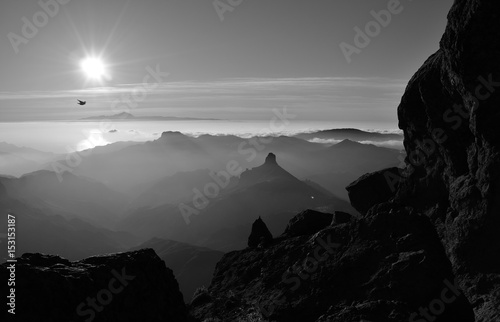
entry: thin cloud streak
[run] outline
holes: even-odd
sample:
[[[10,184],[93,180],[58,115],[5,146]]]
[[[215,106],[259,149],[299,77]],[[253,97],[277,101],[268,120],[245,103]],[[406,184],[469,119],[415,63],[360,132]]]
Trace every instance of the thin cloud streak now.
[[[117,110],[113,102],[130,100],[135,90],[144,90],[145,84],[123,84],[112,86],[70,90],[48,91],[36,91],[0,92],[0,108],[2,112],[2,121],[25,121],[77,119],[95,115],[108,115],[123,112],[130,112],[137,115],[181,116],[226,119],[260,119],[274,108],[288,107],[291,113],[304,120],[316,120],[355,121],[359,119],[364,122],[388,122],[398,124],[394,113],[406,85],[403,80],[380,78],[336,78],[244,78],[222,79],[211,81],[174,81],[151,85],[143,101],[133,103],[128,110],[122,103]],[[76,98],[85,100],[89,102],[85,108],[69,109]]]
[[[274,79],[243,78],[239,79],[234,79],[220,80],[208,82],[194,82],[190,81],[176,82],[169,82],[158,84],[157,88],[153,89],[151,93],[156,95],[164,93],[167,94],[206,94],[219,95],[240,94],[245,93],[250,94],[265,91],[271,91],[297,89],[307,90],[300,95],[312,95],[310,90],[321,92],[325,95],[323,91],[327,89],[335,93],[349,88],[354,89],[368,88],[375,89],[383,89],[389,91],[383,95],[394,95],[403,90],[406,85],[404,81],[400,80],[379,78],[286,78]],[[0,100],[28,99],[40,99],[73,97],[79,95],[103,95],[127,93],[139,86],[143,85],[141,82],[136,84],[121,84],[110,87],[100,87],[60,91],[34,91],[0,92]]]

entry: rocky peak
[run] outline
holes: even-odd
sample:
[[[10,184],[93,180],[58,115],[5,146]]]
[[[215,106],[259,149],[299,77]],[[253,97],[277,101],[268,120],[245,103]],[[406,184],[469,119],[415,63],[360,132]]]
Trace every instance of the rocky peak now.
[[[273,153],[269,153],[266,158],[264,164],[269,165],[277,165],[276,155]]]
[[[274,180],[281,180],[294,181],[298,182],[299,180],[287,171],[280,166],[277,162],[277,156],[273,153],[269,153],[266,158],[263,164],[255,168],[249,169],[242,173],[240,182],[240,186],[246,186],[256,184],[256,183]]]
[[[260,246],[264,247],[271,243],[273,239],[272,235],[263,220],[259,217],[252,225],[251,233],[248,239],[248,246],[254,248]]]

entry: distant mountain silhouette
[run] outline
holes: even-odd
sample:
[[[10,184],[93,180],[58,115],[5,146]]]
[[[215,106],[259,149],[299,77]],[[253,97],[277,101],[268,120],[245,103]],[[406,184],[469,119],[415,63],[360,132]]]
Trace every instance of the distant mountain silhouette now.
[[[105,182],[113,189],[126,193],[133,193],[133,198],[137,197],[143,189],[162,177],[171,176],[178,172],[187,172],[202,169],[210,169],[218,171],[225,168],[229,161],[236,161],[243,169],[254,168],[262,164],[268,152],[272,151],[280,157],[280,165],[299,178],[309,178],[318,174],[337,172],[352,172],[352,181],[367,172],[398,165],[401,161],[397,150],[379,148],[369,145],[365,145],[342,150],[330,149],[327,145],[309,142],[302,139],[282,136],[278,137],[255,137],[244,139],[234,136],[221,136],[205,135],[194,137],[177,132],[167,131],[155,140],[115,149],[108,152],[106,148],[97,148],[104,153],[90,153],[80,165],[74,169],[74,173]],[[338,185],[335,191],[341,191],[345,186]]]
[[[344,139],[344,140],[332,146],[332,149],[341,149],[358,148],[362,148],[366,146],[366,145],[363,144],[358,142],[347,139]]]
[[[315,139],[343,140],[347,139],[355,141],[374,141],[378,142],[383,141],[394,140],[403,141],[403,134],[389,133],[371,132],[363,131],[358,129],[348,128],[343,129],[337,129],[325,130],[308,133],[302,133],[295,135],[295,137],[308,140]]]

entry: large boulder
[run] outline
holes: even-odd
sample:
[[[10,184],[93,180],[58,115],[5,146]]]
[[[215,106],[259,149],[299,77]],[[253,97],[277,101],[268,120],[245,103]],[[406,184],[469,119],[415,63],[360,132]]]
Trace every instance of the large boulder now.
[[[315,233],[331,224],[333,218],[333,214],[324,213],[312,210],[305,210],[292,218],[289,222],[285,230],[284,234],[290,237],[300,236],[305,235],[310,235]]]
[[[401,169],[394,167],[372,173],[366,174],[355,181],[348,186],[346,188],[352,206],[363,215],[374,205],[390,200],[395,194],[398,187]]]
[[[331,224],[333,225],[338,224],[342,224],[350,222],[353,218],[354,217],[350,214],[345,212],[339,211],[335,211],[333,217]]]
[[[15,262],[15,313],[16,321],[133,321],[187,321],[187,312],[179,287],[172,272],[151,248],[138,251],[91,257],[80,261],[72,262],[58,256],[38,254],[25,254]],[[11,263],[0,264],[0,278],[5,281],[2,294],[8,294],[7,283],[12,270]],[[2,312],[2,321],[7,321],[7,317],[15,316],[7,312],[8,306]]]

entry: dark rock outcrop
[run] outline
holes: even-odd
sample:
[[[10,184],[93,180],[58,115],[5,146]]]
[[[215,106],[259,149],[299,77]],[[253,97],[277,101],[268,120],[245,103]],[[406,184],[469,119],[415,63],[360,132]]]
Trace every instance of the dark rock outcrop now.
[[[432,221],[466,295],[474,305],[477,321],[500,321],[500,132],[497,127],[500,122],[500,34],[500,2],[486,0],[456,0],[448,15],[448,23],[438,51],[429,58],[410,80],[398,109],[399,126],[404,132],[404,143],[407,155],[405,172],[400,177],[397,195],[392,199],[395,203],[407,205],[427,215]],[[361,192],[353,194],[353,206],[365,209],[374,203],[360,202]],[[387,184],[373,182],[372,190],[383,189]],[[372,185],[366,182],[358,182],[358,186]]]
[[[354,208],[362,214],[365,214],[372,206],[389,200],[394,196],[399,182],[398,178],[400,178],[400,168],[395,167],[367,174],[366,174],[355,181],[346,187],[351,204]]]
[[[248,238],[248,246],[254,248],[259,246],[266,246],[273,241],[273,237],[263,220],[259,217],[252,225],[251,235]]]
[[[331,224],[333,225],[336,224],[342,224],[350,222],[353,217],[351,214],[345,212],[339,211],[335,211],[334,214]]]
[[[310,235],[315,233],[326,227],[331,224],[333,216],[332,214],[324,213],[312,210],[306,210],[293,217],[290,221],[285,230],[284,234],[290,237],[300,236],[305,235]]]
[[[144,249],[138,251],[91,257],[77,262],[71,262],[58,256],[38,254],[25,254],[15,263],[16,281],[15,289],[16,297],[16,321],[97,321],[186,321],[186,308],[178,284],[171,271],[152,249]],[[9,263],[5,263],[0,266],[0,276],[4,282],[9,279]],[[7,311],[2,309],[2,321],[6,321]],[[5,283],[3,295],[7,292]]]
[[[328,226],[316,232],[292,237],[284,234],[277,238],[271,246],[261,250],[251,248],[227,253],[218,264],[205,301],[194,303],[191,309],[192,315],[201,321],[212,318],[222,321],[246,321],[250,317],[257,321],[263,320],[276,321],[377,321],[392,322],[409,321],[412,315],[415,321],[423,318],[418,311],[422,308],[430,313],[434,322],[453,321],[474,321],[472,306],[454,284],[454,275],[438,236],[428,218],[408,208],[379,207],[361,219],[354,218],[348,224]],[[434,314],[436,308],[428,309],[434,304],[440,311]],[[450,298],[442,300],[443,293]]]

